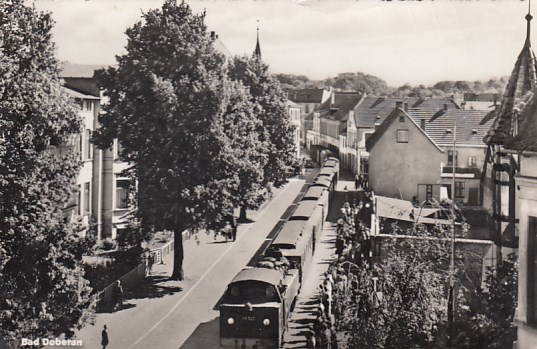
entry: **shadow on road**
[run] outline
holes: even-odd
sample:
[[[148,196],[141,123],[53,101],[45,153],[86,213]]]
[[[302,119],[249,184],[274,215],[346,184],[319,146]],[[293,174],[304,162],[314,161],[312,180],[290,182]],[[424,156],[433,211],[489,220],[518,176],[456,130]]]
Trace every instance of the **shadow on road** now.
[[[174,294],[183,290],[181,287],[175,286],[177,281],[170,280],[169,277],[157,276],[150,276],[143,280],[136,288],[125,293],[124,297],[125,301],[132,299],[154,298],[158,298]]]
[[[195,330],[192,334],[180,348],[181,349],[213,349],[220,348],[219,333],[219,317],[217,317],[210,321],[205,323],[201,323]]]

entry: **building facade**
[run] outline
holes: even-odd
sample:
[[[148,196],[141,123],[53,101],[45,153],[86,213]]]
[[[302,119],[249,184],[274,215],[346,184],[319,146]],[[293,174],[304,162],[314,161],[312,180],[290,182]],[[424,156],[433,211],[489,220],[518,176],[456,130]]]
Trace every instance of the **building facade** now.
[[[446,107],[439,109],[406,108],[402,101],[397,106],[368,140],[366,145],[369,152],[369,181],[372,188],[377,194],[411,201],[416,199],[420,202],[432,199],[439,200],[452,198],[452,186],[455,202],[469,206],[480,206],[480,188],[481,170],[484,164],[486,147],[482,140],[491,124],[479,125],[487,112],[476,110],[450,109]]]
[[[306,120],[307,116],[329,98],[332,91],[330,87],[323,89],[305,89],[287,90],[288,99],[300,106],[301,113],[300,118],[300,136],[301,142],[306,142],[306,136],[307,130],[313,128],[312,120]]]

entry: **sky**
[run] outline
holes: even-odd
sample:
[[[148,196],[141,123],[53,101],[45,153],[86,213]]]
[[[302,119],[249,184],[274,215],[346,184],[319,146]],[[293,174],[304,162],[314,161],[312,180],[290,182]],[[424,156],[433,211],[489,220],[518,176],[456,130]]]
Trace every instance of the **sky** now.
[[[528,1],[508,0],[455,1],[443,0],[408,1],[350,0],[186,0],[195,13],[205,10],[208,30],[216,32],[223,43],[232,54],[251,54],[255,48],[257,20],[263,59],[274,73],[303,74],[312,79],[322,79],[345,72],[361,72],[377,76],[395,87],[408,83],[430,85],[442,80],[485,80],[510,74],[525,40]],[[126,37],[125,30],[141,19],[143,11],[161,6],[163,0],[29,0],[39,10],[50,11],[56,23],[53,32],[59,59],[81,64],[114,64],[116,55],[125,53]],[[533,32],[537,33],[537,18],[532,21]]]

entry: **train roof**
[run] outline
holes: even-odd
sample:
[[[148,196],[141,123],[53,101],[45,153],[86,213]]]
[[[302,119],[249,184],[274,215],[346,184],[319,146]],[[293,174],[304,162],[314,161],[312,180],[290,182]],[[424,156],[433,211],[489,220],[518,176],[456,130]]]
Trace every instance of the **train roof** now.
[[[328,166],[324,166],[319,173],[318,176],[330,176],[334,175],[334,167]]]
[[[313,213],[315,209],[318,204],[317,201],[307,200],[306,201],[302,201],[298,203],[297,207],[293,214],[291,216],[290,220],[297,220],[301,219],[306,220],[310,218]]]
[[[276,237],[272,242],[271,246],[282,248],[294,248],[299,236],[306,224],[306,221],[296,220],[294,221],[288,221],[284,224]]]
[[[329,178],[325,176],[320,176],[322,177],[317,177],[314,181],[311,186],[323,186],[327,188],[329,188],[331,184],[331,182]]]
[[[282,277],[282,273],[276,270],[264,268],[246,268],[239,272],[231,282],[231,283],[235,283],[245,281],[255,281],[267,283],[272,285],[276,285],[280,284]]]
[[[334,166],[338,165],[339,161],[333,158],[330,158],[324,162],[323,167],[336,167]]]
[[[326,189],[324,186],[313,186],[315,187],[310,187],[306,192],[303,197],[302,200],[316,200],[321,197],[323,193]]]

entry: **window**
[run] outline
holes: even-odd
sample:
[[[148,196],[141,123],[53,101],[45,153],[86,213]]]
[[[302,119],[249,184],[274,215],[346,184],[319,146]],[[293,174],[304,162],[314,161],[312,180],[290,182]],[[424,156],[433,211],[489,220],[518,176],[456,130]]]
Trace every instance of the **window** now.
[[[75,196],[76,199],[75,203],[77,207],[76,210],[77,210],[79,215],[82,215],[82,211],[81,202],[82,202],[81,197],[83,194],[81,190],[81,185],[78,185],[77,188]]]
[[[130,185],[129,180],[117,180],[116,183],[116,208],[121,209],[126,209],[128,206],[129,187]]]
[[[404,115],[400,115],[399,117],[399,121],[400,123],[404,123],[405,121],[405,116]]]
[[[455,185],[455,197],[458,198],[464,198],[465,196],[465,182],[456,182]]]
[[[408,143],[408,130],[400,129],[398,129],[397,132],[397,137],[396,141],[399,143]]]
[[[305,109],[305,113],[309,113],[310,112],[310,108],[309,105],[306,104]]]
[[[426,185],[426,201],[430,201],[433,197],[433,185]]]
[[[93,106],[93,104],[91,100],[84,100],[84,104],[85,106],[84,110],[89,111],[91,111]]]
[[[121,151],[122,147],[120,143],[117,139],[115,139],[113,147],[113,152],[114,160],[120,160]]]
[[[88,182],[84,184],[84,189],[83,196],[84,194],[84,199],[83,204],[84,202],[83,210],[84,214],[89,214],[90,212],[90,197],[91,199],[90,192],[90,183]]]
[[[447,165],[449,166],[453,166],[453,152],[454,151],[450,150],[448,152],[448,161]],[[458,158],[458,153],[456,150],[455,155],[455,166],[457,166]]]
[[[476,156],[469,156],[468,159],[468,167],[476,167]]]
[[[84,158],[85,160],[93,158],[92,157],[92,153],[91,134],[91,130],[87,129],[86,129],[84,137],[85,137],[84,142],[85,147],[84,152]]]

